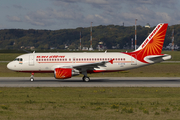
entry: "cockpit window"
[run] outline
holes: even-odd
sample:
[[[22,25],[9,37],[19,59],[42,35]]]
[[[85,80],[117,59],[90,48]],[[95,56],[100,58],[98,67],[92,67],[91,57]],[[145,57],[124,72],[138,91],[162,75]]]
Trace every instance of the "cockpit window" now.
[[[13,61],[23,61],[23,59],[21,58],[17,58]]]
[[[15,58],[17,59],[14,59],[14,61],[19,61],[19,58]]]

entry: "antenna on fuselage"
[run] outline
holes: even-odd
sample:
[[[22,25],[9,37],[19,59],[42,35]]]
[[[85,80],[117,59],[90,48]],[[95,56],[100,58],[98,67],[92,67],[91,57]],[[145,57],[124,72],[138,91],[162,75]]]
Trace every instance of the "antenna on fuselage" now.
[[[32,52],[35,53],[35,51]]]

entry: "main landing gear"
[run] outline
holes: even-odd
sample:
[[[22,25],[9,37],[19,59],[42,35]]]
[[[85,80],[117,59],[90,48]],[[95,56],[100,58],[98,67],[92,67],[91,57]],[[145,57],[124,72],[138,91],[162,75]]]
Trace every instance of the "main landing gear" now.
[[[82,80],[85,82],[89,82],[90,80],[91,79],[87,76],[83,76]]]
[[[82,79],[84,82],[89,82],[90,80],[90,79],[87,75],[87,71],[85,70],[81,73],[84,75]]]
[[[33,82],[34,80],[34,73],[31,73],[31,76],[30,81]]]

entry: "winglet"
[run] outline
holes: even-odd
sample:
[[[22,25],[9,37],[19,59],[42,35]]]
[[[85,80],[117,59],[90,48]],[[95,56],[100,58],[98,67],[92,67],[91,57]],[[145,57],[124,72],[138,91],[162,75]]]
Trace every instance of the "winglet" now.
[[[114,59],[113,59],[109,61],[112,65],[113,63]]]

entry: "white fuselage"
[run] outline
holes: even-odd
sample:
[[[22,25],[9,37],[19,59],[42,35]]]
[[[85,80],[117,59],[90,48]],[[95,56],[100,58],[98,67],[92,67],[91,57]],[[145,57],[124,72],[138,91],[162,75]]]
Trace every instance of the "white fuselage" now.
[[[150,65],[149,64],[138,61],[138,60],[131,56],[123,53],[101,53],[94,52],[90,53],[32,53],[26,54],[19,56],[13,61],[8,64],[7,67],[12,70],[22,72],[53,72],[55,68],[66,67],[70,68],[75,65],[81,64],[96,63],[94,62],[108,61],[112,59],[114,59],[113,64],[109,63],[108,62],[105,66],[101,66],[97,68],[87,68],[87,71],[90,72],[109,72],[125,70],[135,68],[146,65]]]

